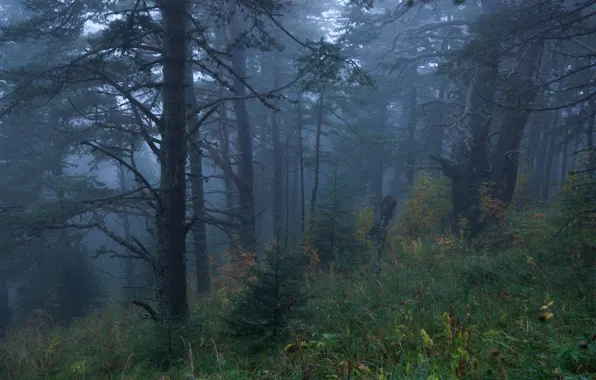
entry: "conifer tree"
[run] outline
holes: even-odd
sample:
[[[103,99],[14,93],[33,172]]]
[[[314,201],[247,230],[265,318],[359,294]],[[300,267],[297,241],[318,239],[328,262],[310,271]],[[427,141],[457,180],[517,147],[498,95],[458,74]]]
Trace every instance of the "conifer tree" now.
[[[299,256],[287,251],[283,245],[273,244],[265,250],[265,258],[257,267],[252,267],[252,276],[247,280],[245,289],[234,301],[227,323],[231,334],[238,337],[251,338],[261,337],[265,341],[275,341],[284,336],[291,320],[301,317],[300,306],[304,300],[302,285],[303,264]]]

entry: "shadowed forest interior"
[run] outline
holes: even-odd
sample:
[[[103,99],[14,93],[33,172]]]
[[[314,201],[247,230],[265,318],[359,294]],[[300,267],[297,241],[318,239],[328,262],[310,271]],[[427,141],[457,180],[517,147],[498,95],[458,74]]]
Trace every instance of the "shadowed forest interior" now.
[[[596,379],[596,4],[595,0],[45,0],[0,0],[0,379],[97,380],[254,379]]]

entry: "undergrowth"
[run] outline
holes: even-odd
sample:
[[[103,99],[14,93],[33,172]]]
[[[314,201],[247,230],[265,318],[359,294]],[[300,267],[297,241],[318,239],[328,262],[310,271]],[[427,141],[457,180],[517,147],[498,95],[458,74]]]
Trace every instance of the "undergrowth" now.
[[[246,356],[242,342],[226,336],[222,322],[229,308],[228,289],[218,289],[209,300],[193,305],[191,327],[174,337],[185,347],[167,368],[155,359],[162,348],[154,336],[152,322],[142,319],[137,310],[114,307],[98,311],[64,329],[47,327],[39,321],[33,321],[14,333],[0,347],[0,374],[3,379],[276,379],[338,378],[407,379],[494,378],[513,379],[588,378],[596,372],[596,289],[585,282],[589,269],[554,264],[551,260],[537,260],[540,253],[514,248],[498,254],[473,254],[459,255],[434,243],[423,243],[421,253],[413,256],[406,249],[398,253],[399,257],[387,261],[380,279],[363,277],[355,281],[332,275],[310,280],[307,307],[313,318],[294,326],[294,337],[283,345],[276,346],[257,356]]]
[[[426,379],[593,379],[596,374],[596,274],[591,224],[570,224],[564,233],[556,235],[564,215],[534,210],[508,215],[506,224],[483,235],[484,241],[472,242],[445,234],[432,234],[417,238],[395,232],[390,238],[380,278],[371,275],[371,268],[361,267],[349,273],[317,271],[312,264],[308,268],[306,290],[308,295],[304,309],[309,317],[290,325],[291,337],[285,341],[273,343],[259,353],[249,350],[250,342],[226,333],[226,324],[236,291],[233,281],[219,280],[210,298],[192,304],[190,325],[170,331],[171,347],[166,347],[153,322],[143,318],[139,309],[106,307],[61,329],[46,322],[42,315],[14,331],[0,345],[0,379],[144,379]],[[366,230],[366,226],[356,226],[356,233]],[[418,225],[418,232],[430,227]],[[360,222],[373,219],[360,217]]]

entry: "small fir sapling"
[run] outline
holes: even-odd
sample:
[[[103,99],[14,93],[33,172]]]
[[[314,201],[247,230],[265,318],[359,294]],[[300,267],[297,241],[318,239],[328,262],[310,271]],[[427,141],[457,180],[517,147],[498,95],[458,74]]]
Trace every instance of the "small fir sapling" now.
[[[265,258],[257,267],[252,267],[252,276],[246,281],[245,288],[237,298],[233,300],[229,316],[226,321],[231,335],[246,338],[261,338],[274,341],[282,337],[287,330],[291,320],[301,317],[300,306],[304,300],[302,276],[303,270],[303,260],[297,254],[293,254],[278,244],[273,244],[265,250]]]

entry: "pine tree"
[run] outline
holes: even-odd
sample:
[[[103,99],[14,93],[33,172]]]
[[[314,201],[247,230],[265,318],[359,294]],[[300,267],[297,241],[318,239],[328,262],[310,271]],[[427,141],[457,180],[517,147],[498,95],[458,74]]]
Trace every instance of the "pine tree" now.
[[[347,270],[363,264],[359,259],[365,259],[364,255],[361,255],[362,249],[354,238],[352,222],[352,208],[345,200],[350,188],[345,184],[347,173],[339,173],[338,159],[335,158],[323,190],[319,207],[319,214],[314,222],[313,239],[314,247],[322,264],[328,269],[332,262],[336,268]],[[361,257],[350,254],[357,251]]]
[[[301,318],[300,306],[304,300],[302,284],[303,262],[298,256],[288,252],[281,244],[273,244],[265,250],[265,259],[259,263],[259,267],[252,268],[252,276],[246,283],[246,288],[234,301],[227,323],[231,334],[238,337],[251,338],[263,337],[261,342],[270,341],[276,341],[284,336],[291,320]]]

